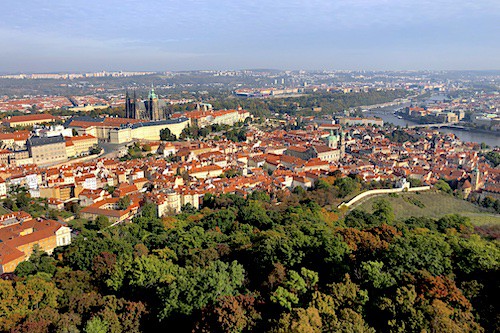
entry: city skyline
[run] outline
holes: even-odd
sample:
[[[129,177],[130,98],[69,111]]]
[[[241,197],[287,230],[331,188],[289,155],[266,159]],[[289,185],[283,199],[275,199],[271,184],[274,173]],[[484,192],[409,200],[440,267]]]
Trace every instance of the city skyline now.
[[[449,0],[412,2],[408,0],[399,1],[385,0],[319,1],[274,1],[270,3],[260,0],[242,3],[223,0],[215,1],[104,1],[74,1],[70,3],[29,0],[22,3],[8,2],[0,15],[0,41],[4,46],[0,52],[0,72],[40,72],[118,70],[149,70],[154,71],[175,70],[265,68],[319,70],[341,69],[361,70],[420,70],[424,69],[469,70],[500,69],[498,40],[500,15],[500,2],[488,0],[483,1]]]

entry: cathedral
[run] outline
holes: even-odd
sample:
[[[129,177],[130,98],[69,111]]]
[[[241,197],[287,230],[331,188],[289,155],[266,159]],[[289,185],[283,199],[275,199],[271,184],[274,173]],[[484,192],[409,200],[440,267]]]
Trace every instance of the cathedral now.
[[[128,118],[138,119],[152,121],[158,121],[166,119],[166,114],[167,106],[165,100],[160,100],[152,87],[146,100],[137,99],[136,92],[134,91],[132,99],[128,92],[126,92],[125,105],[125,117]]]

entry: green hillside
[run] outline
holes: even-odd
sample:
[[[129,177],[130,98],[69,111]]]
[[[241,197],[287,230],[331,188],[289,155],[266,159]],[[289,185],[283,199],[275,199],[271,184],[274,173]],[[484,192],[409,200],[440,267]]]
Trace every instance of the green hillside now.
[[[423,216],[437,218],[449,214],[459,214],[469,217],[474,224],[483,224],[500,223],[500,215],[493,213],[464,200],[445,194],[428,191],[430,192],[410,193],[402,193],[395,196],[385,195],[373,197],[364,201],[355,207],[356,208],[372,213],[373,211],[372,207],[374,202],[381,198],[388,200],[391,204],[397,219],[404,219],[413,216],[418,217]]]

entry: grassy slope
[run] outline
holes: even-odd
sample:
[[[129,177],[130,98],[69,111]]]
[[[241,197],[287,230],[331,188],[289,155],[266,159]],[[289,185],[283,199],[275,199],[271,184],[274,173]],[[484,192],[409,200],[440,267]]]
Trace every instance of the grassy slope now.
[[[473,223],[478,225],[496,223],[500,224],[500,215],[492,213],[466,201],[456,198],[452,196],[434,192],[423,192],[419,193],[410,193],[400,194],[396,197],[392,197],[385,195],[370,198],[355,207],[372,213],[372,204],[378,199],[383,198],[389,201],[392,205],[397,219],[404,219],[413,216],[425,216],[434,218],[438,218],[447,214],[458,214],[469,217]],[[424,206],[423,208],[404,200],[404,197],[419,200]]]
[[[1,204],[0,207],[0,215],[7,214],[8,212]]]

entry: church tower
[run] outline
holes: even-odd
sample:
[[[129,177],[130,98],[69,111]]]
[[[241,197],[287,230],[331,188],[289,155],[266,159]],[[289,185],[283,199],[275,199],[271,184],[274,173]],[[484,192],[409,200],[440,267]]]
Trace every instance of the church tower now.
[[[125,94],[125,118],[134,118],[135,116],[135,90],[134,93],[134,100],[132,101],[128,92],[128,89],[127,92]]]
[[[481,172],[479,171],[477,167],[473,170],[473,171],[471,175],[471,181],[473,190],[476,191],[480,189],[484,184],[482,182]]]
[[[336,149],[338,148],[338,135],[335,135],[333,132],[333,130],[330,130],[330,134],[327,138],[326,142],[329,148]]]
[[[160,112],[159,103],[158,97],[155,92],[153,86],[152,86],[151,90],[148,96],[149,103],[148,104],[149,117],[151,121],[157,121],[162,119]]]
[[[137,104],[137,100],[136,91],[134,88],[133,99],[133,106],[131,116],[131,118],[136,119],[138,119]]]
[[[125,117],[128,118],[136,118],[136,93],[134,89],[134,91],[133,100],[131,99],[127,89],[126,93],[125,102]]]
[[[340,152],[341,158],[343,158],[345,154],[345,145],[346,147],[345,136],[343,126],[341,126],[340,131]]]
[[[130,111],[129,107],[130,97],[128,91],[129,90],[126,90],[125,103],[125,118],[130,118]]]

